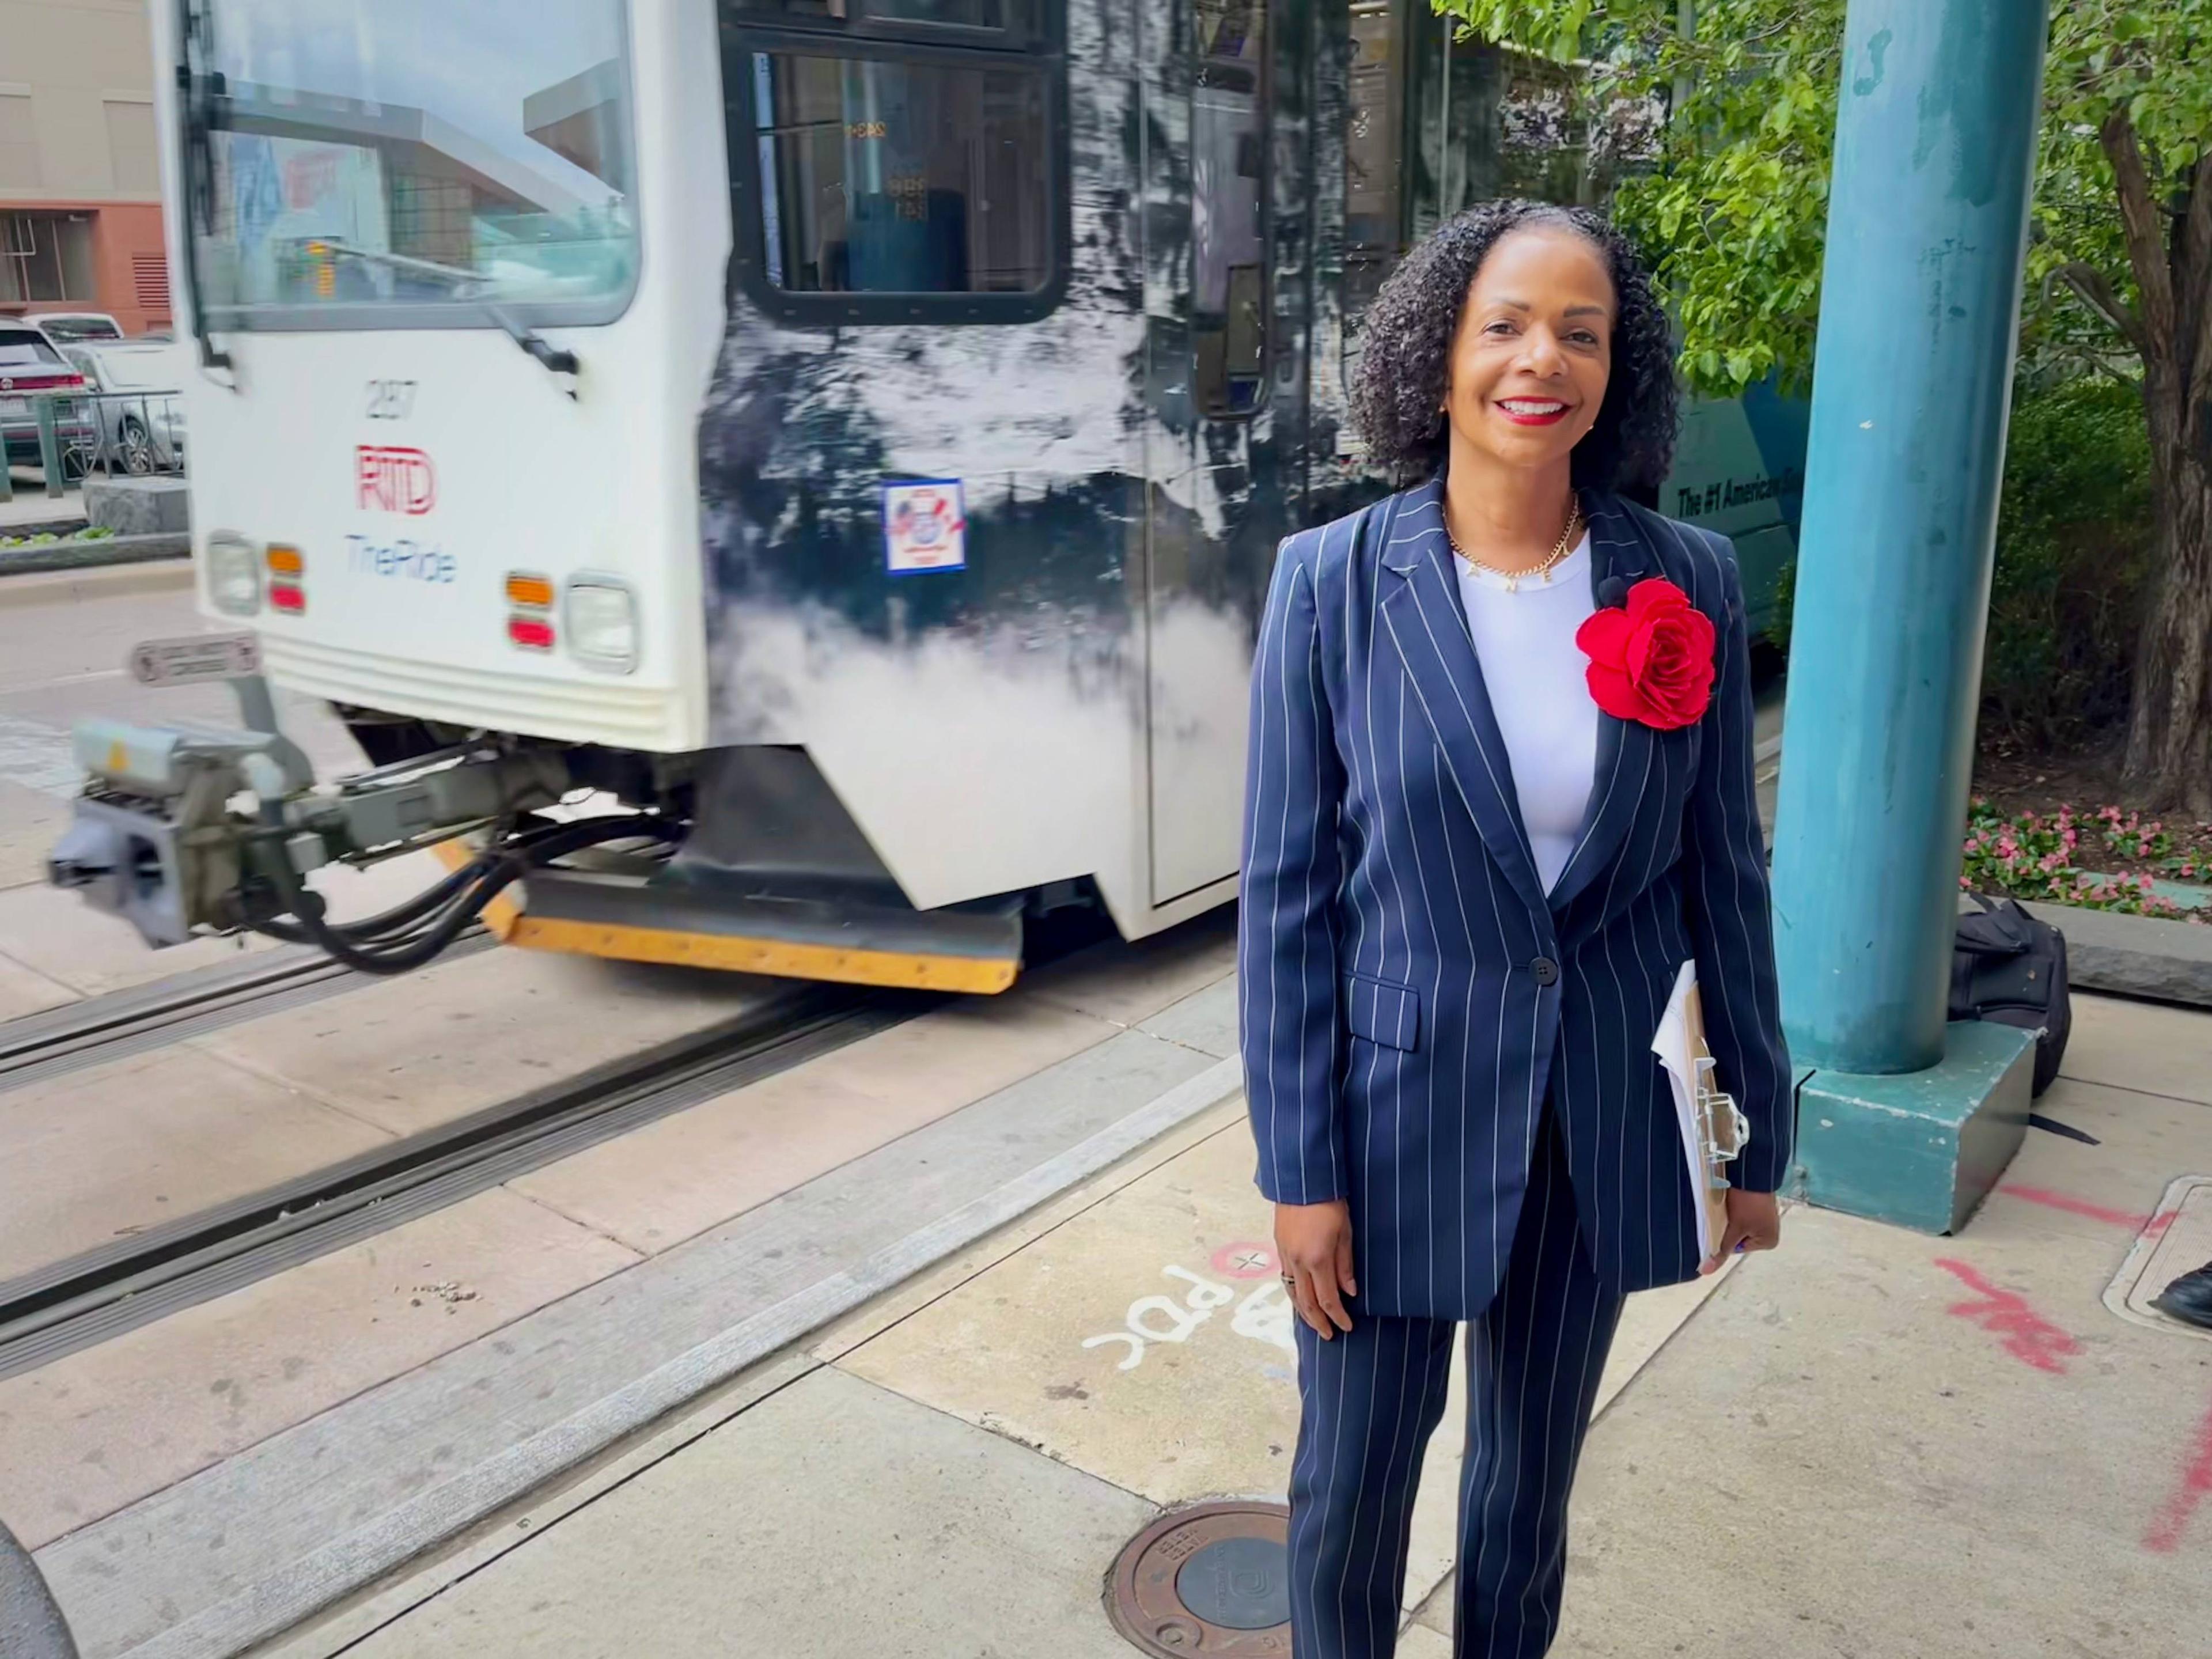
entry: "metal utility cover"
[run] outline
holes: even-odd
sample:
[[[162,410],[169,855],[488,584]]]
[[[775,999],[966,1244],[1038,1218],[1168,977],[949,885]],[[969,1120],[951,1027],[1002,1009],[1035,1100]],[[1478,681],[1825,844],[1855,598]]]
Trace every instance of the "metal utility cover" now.
[[[2103,1298],[2107,1308],[2124,1319],[2177,1335],[2212,1342],[2212,1331],[2199,1330],[2160,1313],[2151,1304],[2174,1279],[2212,1261],[2212,1176],[2183,1176],[2170,1184],[2153,1216],[2145,1224]]]
[[[1115,1563],[1107,1606],[1115,1628],[1142,1651],[1163,1659],[1195,1654],[1231,1656],[1289,1655],[1287,1539],[1288,1510],[1281,1504],[1225,1501],[1205,1504],[1163,1516],[1133,1540]]]

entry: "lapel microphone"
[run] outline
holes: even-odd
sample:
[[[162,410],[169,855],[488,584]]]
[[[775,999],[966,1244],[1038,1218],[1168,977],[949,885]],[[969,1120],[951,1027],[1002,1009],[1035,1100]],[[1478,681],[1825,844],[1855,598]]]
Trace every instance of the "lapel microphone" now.
[[[1629,585],[1620,576],[1609,576],[1600,583],[1596,591],[1596,599],[1601,608],[1626,608]]]

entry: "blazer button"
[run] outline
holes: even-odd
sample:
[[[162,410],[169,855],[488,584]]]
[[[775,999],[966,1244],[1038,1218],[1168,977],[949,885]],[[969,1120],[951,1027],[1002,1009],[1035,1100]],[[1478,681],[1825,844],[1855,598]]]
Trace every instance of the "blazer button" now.
[[[1540,957],[1528,963],[1529,972],[1540,987],[1549,987],[1556,983],[1559,977],[1559,968],[1554,961],[1547,957]]]

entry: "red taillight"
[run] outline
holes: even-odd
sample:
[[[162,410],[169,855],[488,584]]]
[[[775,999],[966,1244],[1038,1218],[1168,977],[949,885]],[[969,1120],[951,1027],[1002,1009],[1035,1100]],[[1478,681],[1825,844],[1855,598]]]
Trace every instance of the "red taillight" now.
[[[303,587],[289,583],[272,583],[267,590],[268,604],[276,611],[296,615],[304,613],[307,603]]]
[[[83,376],[78,374],[19,374],[13,376],[13,390],[19,392],[40,392],[83,391],[87,384]]]
[[[555,646],[555,632],[551,623],[542,619],[520,616],[510,617],[507,627],[508,636],[513,644],[521,648],[550,652]]]

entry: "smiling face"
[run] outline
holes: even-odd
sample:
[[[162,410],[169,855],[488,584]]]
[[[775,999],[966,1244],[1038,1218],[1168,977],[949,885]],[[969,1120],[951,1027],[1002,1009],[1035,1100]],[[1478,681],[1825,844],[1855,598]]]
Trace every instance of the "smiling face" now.
[[[1453,453],[1514,468],[1542,468],[1561,463],[1596,422],[1608,384],[1617,299],[1602,254],[1594,244],[1570,228],[1541,226],[1510,232],[1494,245],[1470,285],[1451,349],[1444,408],[1450,427]]]

